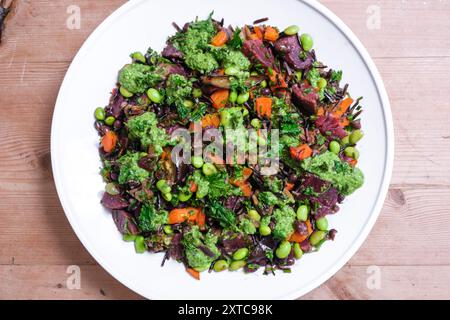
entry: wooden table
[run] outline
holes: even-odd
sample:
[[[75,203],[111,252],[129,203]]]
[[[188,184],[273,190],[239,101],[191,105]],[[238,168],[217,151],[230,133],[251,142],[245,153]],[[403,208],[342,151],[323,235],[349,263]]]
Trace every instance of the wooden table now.
[[[358,253],[331,280],[302,298],[309,299],[387,299],[450,298],[450,45],[450,0],[406,1],[374,0],[326,0],[322,2],[346,22],[368,48],[382,75],[392,103],[396,137],[395,167],[391,187],[382,212],[372,232]],[[86,0],[18,0],[14,12],[10,14],[0,50],[0,298],[21,299],[141,299],[106,273],[85,250],[73,232],[61,208],[53,182],[50,158],[50,125],[56,97],[63,77],[72,59],[86,38],[98,24],[125,1],[121,0],[90,1]],[[66,27],[67,9],[73,3],[81,8],[81,29],[70,30]],[[77,265],[81,270],[81,290],[72,290],[67,287],[67,267]],[[378,270],[381,276],[381,286],[378,290],[367,284]],[[381,20],[379,30],[372,18],[378,10]]]

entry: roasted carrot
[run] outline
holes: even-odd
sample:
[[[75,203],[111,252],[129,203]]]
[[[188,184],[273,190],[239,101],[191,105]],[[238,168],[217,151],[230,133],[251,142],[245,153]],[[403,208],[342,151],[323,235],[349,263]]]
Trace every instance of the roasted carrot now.
[[[200,210],[196,208],[188,207],[190,208],[179,208],[171,210],[169,214],[168,221],[169,224],[175,224],[182,223],[188,220],[191,221],[195,221],[198,214]]]
[[[108,131],[102,138],[101,143],[102,146],[104,151],[108,153],[112,152],[114,149],[118,141],[117,135],[112,131]]]
[[[241,189],[242,193],[245,197],[250,197],[252,194],[252,190],[251,186],[249,182],[244,182],[238,187]]]
[[[274,89],[287,88],[287,84],[285,80],[283,75],[272,69],[271,69],[267,71],[267,74],[271,82],[271,88]]]
[[[211,96],[212,103],[214,108],[216,109],[220,109],[225,107],[228,101],[229,97],[229,90],[225,89],[221,89],[214,92]]]
[[[202,120],[202,128],[212,127],[217,128],[219,127],[220,123],[220,117],[216,114],[206,114]]]
[[[353,99],[351,98],[346,98],[339,104],[336,110],[332,113],[335,118],[339,118],[343,115],[345,114],[345,113],[348,109],[353,103]]]
[[[263,40],[264,35],[263,32],[262,28],[257,26],[254,27],[254,32],[258,39]]]
[[[290,154],[293,159],[299,160],[303,160],[310,157],[312,154],[312,150],[307,144],[303,144],[297,147],[290,147]]]
[[[205,227],[206,220],[206,216],[204,212],[200,210],[196,217],[196,221],[195,221],[198,226],[202,229]]]
[[[307,229],[307,234],[304,235],[297,232],[295,232],[290,236],[289,241],[292,242],[296,242],[300,243],[307,239],[311,234],[313,232],[311,224],[309,220],[306,221]]]
[[[339,123],[341,127],[345,127],[349,125],[350,124],[350,120],[349,122],[348,118],[341,118],[340,120],[339,118]]]
[[[199,280],[200,280],[200,272],[197,271],[191,268],[187,268],[186,270],[194,279]]]
[[[249,179],[253,172],[254,171],[250,168],[246,167],[247,168],[244,168],[242,172],[243,178],[245,181]]]
[[[325,109],[323,107],[319,107],[317,111],[317,116],[323,116],[325,113]]]
[[[272,112],[272,99],[268,97],[260,97],[256,99],[255,104],[255,108],[258,115],[258,116],[262,117],[266,116],[269,120],[270,119]]]
[[[191,181],[190,183],[190,187],[189,188],[190,192],[194,193],[198,190],[198,186],[195,182]]]
[[[290,191],[294,188],[294,184],[292,183],[286,182],[285,187],[284,189],[288,191]]]
[[[359,160],[353,159],[352,159],[348,161],[349,164],[354,167],[357,165],[358,161]]]
[[[270,26],[265,28],[264,39],[269,41],[274,42],[279,39],[279,34],[278,30]]]
[[[228,34],[223,30],[221,30],[215,35],[211,41],[211,43],[213,46],[220,47],[224,45],[225,45],[228,40]]]

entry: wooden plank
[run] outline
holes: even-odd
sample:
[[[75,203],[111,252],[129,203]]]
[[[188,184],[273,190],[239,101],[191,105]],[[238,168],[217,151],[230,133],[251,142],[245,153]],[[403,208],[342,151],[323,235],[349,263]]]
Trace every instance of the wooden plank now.
[[[341,299],[345,300],[358,299],[448,299],[448,284],[450,280],[450,266],[379,266],[380,273],[380,288],[376,289],[372,286],[368,287],[366,282],[372,280],[374,271],[366,266],[345,266],[337,274],[324,284],[300,299]],[[81,289],[70,289],[71,281],[67,287],[67,280],[70,274],[66,273],[68,266],[0,266],[0,299],[137,299],[143,299],[125,287],[113,278],[98,266],[80,266],[81,276]]]
[[[74,273],[73,269],[68,269],[69,266],[0,266],[0,299],[32,299],[36,300],[41,299],[103,299],[143,299],[141,297],[124,286],[112,277],[99,266],[80,266],[80,289],[76,289],[72,280],[75,278],[70,278]]]
[[[442,30],[450,30],[450,20],[448,16],[450,5],[449,1],[395,1],[385,0],[375,2],[371,0],[356,1],[334,0],[323,0],[322,3],[337,14],[359,37],[374,57],[412,57],[449,56],[450,40]],[[15,13],[11,16],[4,35],[4,43],[0,52],[0,61],[23,61],[27,59],[32,62],[70,61],[89,34],[94,30],[97,25],[124,2],[124,0],[98,1],[80,0],[76,2],[81,10],[81,30],[69,30],[66,26],[66,21],[69,16],[66,9],[74,3],[70,0],[56,1],[40,0],[38,1],[20,1]],[[381,20],[380,29],[369,29],[366,22],[373,14],[366,11],[374,5],[379,7]]]
[[[324,284],[303,297],[301,299],[322,299],[345,300],[357,299],[361,300],[370,299],[384,300],[399,299],[413,300],[428,299],[449,299],[448,284],[450,280],[450,268],[447,266],[383,266],[381,265],[369,268],[365,266],[355,267],[348,266],[341,269],[337,274]],[[378,290],[374,285],[374,268],[379,268],[380,273],[380,286]],[[369,280],[369,287],[367,284]]]

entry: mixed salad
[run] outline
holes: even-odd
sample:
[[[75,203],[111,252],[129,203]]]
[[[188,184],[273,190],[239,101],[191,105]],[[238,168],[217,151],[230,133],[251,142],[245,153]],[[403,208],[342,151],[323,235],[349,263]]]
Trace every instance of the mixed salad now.
[[[132,61],[119,71],[117,87],[113,89],[109,105],[95,110],[95,126],[100,136],[101,173],[107,185],[101,203],[112,212],[112,216],[125,241],[133,242],[137,253],[164,252],[163,263],[170,258],[183,263],[189,273],[198,280],[202,271],[242,270],[252,272],[262,268],[266,274],[281,270],[290,273],[290,268],[303,254],[318,251],[324,242],[335,239],[337,231],[329,227],[327,216],[338,212],[340,203],[363,184],[363,174],[357,167],[359,155],[356,145],[363,136],[359,116],[362,111],[359,98],[354,100],[348,92],[348,85],[341,86],[342,72],[328,67],[316,59],[312,36],[299,33],[299,26],[291,26],[283,30],[266,24],[268,19],[261,19],[243,27],[228,27],[210,16],[205,20],[196,20],[181,27],[174,25],[178,32],[168,38],[166,48],[160,54],[149,48],[145,54],[137,52],[131,54]],[[192,142],[196,134],[205,134],[209,129],[223,135],[223,145],[242,148],[243,155],[224,155],[217,150],[205,152],[214,140]],[[277,159],[278,169],[270,174],[263,172],[268,159]],[[249,153],[259,148],[266,149],[256,161],[250,161]],[[173,134],[180,130],[188,134],[181,137]],[[256,143],[250,143],[248,138],[254,133]],[[182,156],[178,149],[181,144],[184,148]]]

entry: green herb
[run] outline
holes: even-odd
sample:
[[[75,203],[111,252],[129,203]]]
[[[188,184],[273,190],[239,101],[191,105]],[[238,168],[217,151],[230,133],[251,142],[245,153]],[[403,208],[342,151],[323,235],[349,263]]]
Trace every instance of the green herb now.
[[[243,29],[239,28],[236,28],[231,39],[228,43],[228,46],[233,49],[238,50],[242,48],[243,44],[243,42],[240,36],[241,30]]]
[[[219,222],[220,225],[224,228],[228,228],[232,230],[237,230],[236,223],[237,220],[234,212],[226,208],[219,202],[215,200],[209,202],[207,207],[206,208],[208,215],[209,216]]]
[[[139,217],[139,228],[144,232],[152,232],[156,231],[163,225],[167,223],[168,215],[168,211],[163,211],[157,212],[153,205],[145,204],[141,209]]]
[[[331,81],[333,82],[337,82],[341,81],[343,73],[343,72],[339,70],[340,71],[337,71],[333,70],[331,74]]]

